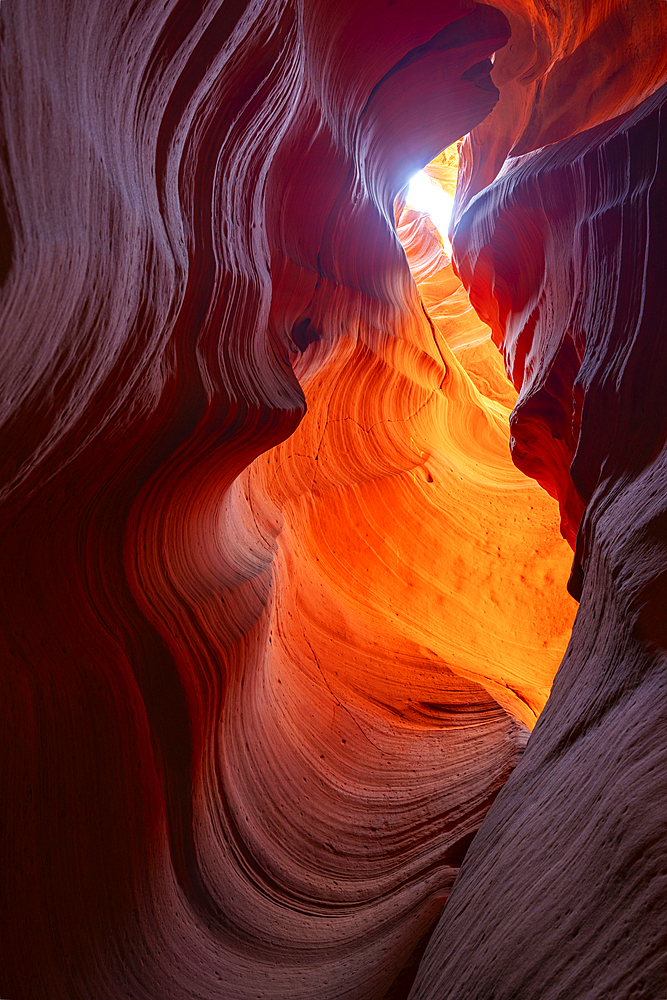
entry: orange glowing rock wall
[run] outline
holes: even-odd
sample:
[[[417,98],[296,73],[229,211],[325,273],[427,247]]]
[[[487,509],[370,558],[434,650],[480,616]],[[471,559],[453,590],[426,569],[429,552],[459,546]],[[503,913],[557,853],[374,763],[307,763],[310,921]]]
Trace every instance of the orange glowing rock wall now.
[[[561,139],[636,104],[660,83],[662,10],[631,19],[620,2],[598,23],[591,8],[544,12],[541,4],[478,5],[468,0],[347,4],[277,0],[143,3],[2,3],[1,426],[3,897],[8,900],[0,941],[0,994],[17,1000],[155,998],[402,1000],[411,989],[418,962],[472,839],[521,755],[565,647],[574,607],[563,586],[572,553],[558,533],[557,504],[510,462],[508,416],[516,397],[451,265],[428,270],[417,290],[395,231],[394,202],[411,173],[465,133],[455,265],[512,367],[521,406],[529,399],[514,364],[514,328],[499,316],[486,250],[501,201],[469,201],[498,172],[511,148],[525,154],[539,142]],[[537,427],[533,466],[574,524],[570,482],[539,400],[523,425]],[[514,883],[503,867],[512,839],[499,850],[498,879],[473,874],[496,849],[478,850],[464,879],[498,908]],[[417,988],[438,996],[442,946],[465,966],[467,952],[442,924]],[[531,803],[516,812],[520,835],[539,853],[540,824],[519,826]],[[592,43],[602,52],[591,79],[579,70]],[[580,94],[606,82],[606,94],[580,113]],[[558,113],[568,59],[578,82]],[[632,72],[617,53],[619,37],[638,55]],[[413,233],[416,256],[424,250],[423,219]],[[557,363],[568,406],[576,394]],[[572,795],[587,782],[571,767]],[[644,624],[660,640],[659,613]],[[576,565],[599,558],[590,543]],[[648,159],[636,191],[648,188]]]

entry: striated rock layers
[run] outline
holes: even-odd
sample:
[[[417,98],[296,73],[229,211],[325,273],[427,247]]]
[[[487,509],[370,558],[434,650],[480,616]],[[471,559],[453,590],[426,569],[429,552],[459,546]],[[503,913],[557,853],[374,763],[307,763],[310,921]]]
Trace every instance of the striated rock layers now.
[[[660,738],[663,617],[660,502],[662,319],[660,86],[667,67],[664,6],[543,2],[260,0],[66,0],[0,5],[2,131],[0,239],[0,452],[3,927],[0,936],[0,995],[17,1000],[405,998],[469,844],[491,808],[416,980],[417,996],[651,996],[660,978]],[[407,257],[397,238],[394,207],[410,174],[472,129],[462,148],[454,268],[440,254],[424,217],[411,217]],[[583,605],[553,696],[540,717],[572,624],[574,602],[564,589],[572,553],[557,527],[572,541],[582,518],[571,588]],[[520,396],[512,421],[516,467],[509,459],[509,412],[516,398],[464,286],[504,355]],[[539,717],[527,754],[505,786]]]
[[[564,532],[577,542],[570,589],[582,601],[568,650],[524,756],[494,805],[472,847],[419,971],[411,998],[507,998],[659,998],[667,994],[667,590],[664,583],[667,548],[667,422],[663,397],[667,378],[667,290],[664,279],[667,238],[667,87],[663,87],[634,111],[560,142],[508,159],[494,182],[466,206],[454,239],[455,260],[477,310],[489,321],[520,395],[512,419],[514,460],[560,500]]]

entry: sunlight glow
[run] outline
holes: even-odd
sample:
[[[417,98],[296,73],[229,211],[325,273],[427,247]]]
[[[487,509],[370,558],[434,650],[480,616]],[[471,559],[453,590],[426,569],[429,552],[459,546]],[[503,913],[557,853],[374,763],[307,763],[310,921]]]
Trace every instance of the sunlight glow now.
[[[441,236],[445,253],[451,258],[452,250],[448,235],[449,226],[454,203],[454,199],[442,189],[440,185],[423,171],[420,171],[411,178],[406,198],[406,206],[417,211],[427,213],[431,218]]]

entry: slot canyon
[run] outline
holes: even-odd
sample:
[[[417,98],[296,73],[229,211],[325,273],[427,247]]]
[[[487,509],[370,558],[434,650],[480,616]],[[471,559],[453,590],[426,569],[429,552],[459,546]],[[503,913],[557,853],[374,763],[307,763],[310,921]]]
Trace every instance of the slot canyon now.
[[[0,407],[2,898],[0,997],[13,1000],[667,1000],[667,2],[656,0],[0,0]],[[407,195],[410,179],[421,170],[454,199],[448,237]]]

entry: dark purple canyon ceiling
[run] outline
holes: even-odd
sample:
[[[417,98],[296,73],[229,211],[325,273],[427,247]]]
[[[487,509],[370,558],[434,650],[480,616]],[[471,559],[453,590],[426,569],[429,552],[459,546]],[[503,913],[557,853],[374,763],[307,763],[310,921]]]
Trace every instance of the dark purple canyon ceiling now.
[[[13,1000],[252,1000],[323,1000],[645,998],[667,995],[665,447],[666,184],[667,4],[557,0],[310,2],[5,1],[1,6],[0,451],[3,924],[0,940],[0,995]],[[394,199],[412,173],[467,132],[462,148],[453,261],[416,286],[395,232]],[[506,359],[516,398],[463,288]],[[427,229],[417,227],[408,256],[419,263]]]

